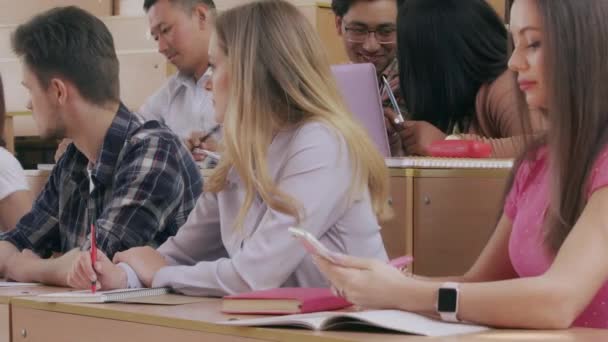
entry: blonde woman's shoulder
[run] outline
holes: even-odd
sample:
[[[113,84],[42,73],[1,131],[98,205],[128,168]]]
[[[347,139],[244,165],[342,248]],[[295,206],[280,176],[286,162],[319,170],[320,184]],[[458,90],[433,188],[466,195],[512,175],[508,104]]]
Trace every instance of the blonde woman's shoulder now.
[[[341,133],[337,129],[326,123],[318,121],[311,121],[303,124],[296,129],[294,133],[294,139],[299,140],[303,140],[320,144],[325,145],[329,147],[333,145],[339,146],[340,145],[344,145],[344,139]]]

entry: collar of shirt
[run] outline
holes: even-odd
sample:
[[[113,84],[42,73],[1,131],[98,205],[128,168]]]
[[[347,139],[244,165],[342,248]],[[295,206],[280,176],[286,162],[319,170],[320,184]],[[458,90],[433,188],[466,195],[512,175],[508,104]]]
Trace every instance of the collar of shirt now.
[[[92,180],[106,185],[111,183],[113,175],[115,171],[117,161],[126,141],[132,122],[138,119],[121,103],[115,117],[106,134],[99,157],[95,162],[91,172]]]
[[[205,82],[210,79],[211,75],[210,68],[208,68],[205,72],[199,79],[194,82],[195,80],[192,74],[187,74],[180,71],[178,72],[177,77],[180,86],[191,87],[196,86],[203,87],[204,90],[204,88]]]
[[[390,83],[393,79],[395,79],[399,77],[399,75],[398,62],[396,58],[393,61],[388,64],[380,74],[381,75],[385,76]]]

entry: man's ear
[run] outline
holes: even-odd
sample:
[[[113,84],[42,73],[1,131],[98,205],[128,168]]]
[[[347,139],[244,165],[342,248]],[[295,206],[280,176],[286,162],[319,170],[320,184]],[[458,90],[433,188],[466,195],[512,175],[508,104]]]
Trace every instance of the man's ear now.
[[[335,17],[335,23],[338,35],[341,36],[342,36],[343,32],[342,31],[342,17],[336,16]]]
[[[51,78],[49,85],[49,93],[52,97],[53,100],[57,103],[61,105],[65,105],[67,103],[69,95],[68,94],[68,89],[67,85],[65,81],[59,78]]]
[[[206,29],[208,23],[212,15],[211,10],[207,5],[203,4],[198,4],[194,9],[193,15],[197,18],[199,25],[199,29],[202,30]]]

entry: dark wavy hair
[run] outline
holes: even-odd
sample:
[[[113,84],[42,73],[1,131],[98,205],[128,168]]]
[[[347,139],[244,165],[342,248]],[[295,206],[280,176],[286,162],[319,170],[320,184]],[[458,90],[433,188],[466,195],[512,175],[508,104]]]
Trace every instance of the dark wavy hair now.
[[[342,17],[347,14],[353,4],[357,2],[357,0],[332,0],[331,5],[332,10],[337,17]],[[402,4],[404,0],[394,0],[396,1],[398,6]],[[358,0],[361,1],[374,1],[372,0]]]
[[[213,0],[169,0],[170,2],[175,3],[179,5],[189,13],[199,4],[203,4],[207,5],[211,10],[216,8],[215,4]],[[148,12],[150,8],[156,4],[159,0],[145,0],[143,7],[145,12]]]
[[[494,80],[507,70],[509,56],[507,31],[503,21],[490,5],[484,0],[404,0],[398,15],[398,57],[400,73],[400,88],[408,111],[414,120],[427,121],[446,133],[457,127],[466,132],[469,123],[475,112],[476,97],[481,86]]]

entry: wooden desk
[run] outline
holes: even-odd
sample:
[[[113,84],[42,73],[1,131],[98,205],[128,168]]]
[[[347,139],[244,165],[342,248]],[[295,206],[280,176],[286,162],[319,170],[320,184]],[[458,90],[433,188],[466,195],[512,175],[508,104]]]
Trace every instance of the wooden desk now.
[[[13,116],[8,113],[5,116],[3,136],[7,146],[6,147],[8,151],[14,154],[15,153],[14,138],[14,131]]]
[[[35,199],[42,190],[46,184],[51,173],[51,171],[45,170],[24,170],[32,195],[33,195]]]
[[[478,170],[452,169],[407,169],[391,168],[391,194],[394,218],[383,224],[382,235],[390,258],[406,254],[414,255],[413,271],[417,274],[431,276],[459,275],[465,272],[472,265],[493,232],[500,213],[505,184],[510,173],[510,169],[482,169]]]
[[[10,300],[17,297],[29,296],[46,293],[57,292],[61,290],[59,288],[42,286],[35,286],[29,287],[8,287],[0,288],[0,342],[11,342],[10,333],[11,333],[10,314]]]
[[[219,314],[220,299],[209,299],[199,303],[174,306],[122,304],[101,304],[97,305],[77,304],[60,304],[41,303],[26,297],[11,299],[12,341],[16,342],[25,341],[122,341],[127,340],[152,342],[183,341],[297,341],[379,341],[394,342],[401,341],[410,342],[434,340],[445,342],[455,342],[472,341],[477,342],[518,341],[599,341],[608,339],[608,330],[574,329],[563,331],[549,331],[495,330],[473,335],[445,337],[435,339],[401,334],[373,332],[314,332],[306,330],[288,329],[246,328],[220,326],[212,322],[235,317]]]

